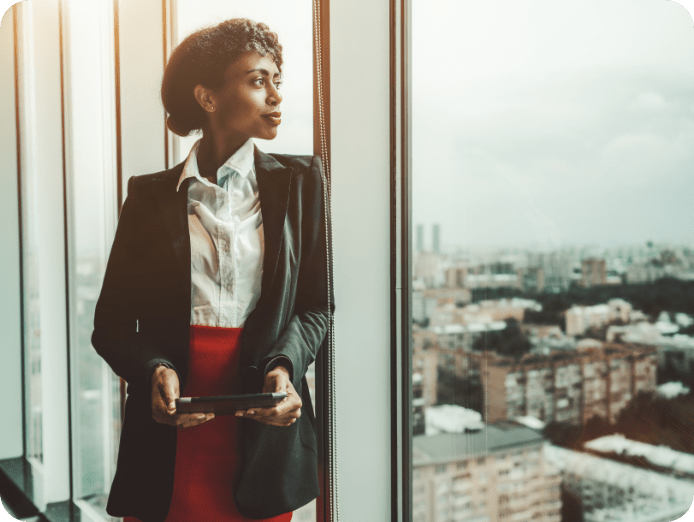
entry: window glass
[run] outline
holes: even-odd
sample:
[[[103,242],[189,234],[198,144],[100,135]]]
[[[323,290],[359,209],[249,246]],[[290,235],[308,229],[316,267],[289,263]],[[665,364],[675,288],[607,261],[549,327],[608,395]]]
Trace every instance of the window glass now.
[[[116,224],[115,102],[113,68],[105,65],[113,63],[112,38],[113,31],[112,8],[105,2],[82,3],[69,0],[65,5],[65,20],[91,20],[88,24],[69,23],[70,31],[66,32],[68,54],[64,56],[70,75],[65,87],[66,113],[66,160],[68,183],[68,259],[70,346],[73,500],[94,519],[111,519],[104,511],[115,469],[121,423],[120,402],[120,381],[91,345],[95,307],[100,291]]]
[[[39,239],[41,208],[39,201],[40,182],[34,159],[28,152],[32,150],[37,140],[34,132],[20,140],[23,154],[20,164],[22,277],[23,308],[24,394],[26,458],[33,464],[43,464],[44,443],[43,438],[43,408],[41,315],[42,311],[41,302],[39,259],[40,254]],[[27,29],[33,22],[33,11],[18,6],[16,10],[18,22],[17,47],[18,56],[19,100],[20,128],[29,129],[35,120],[33,97],[36,87],[35,75],[31,73],[34,56],[30,49],[32,35]],[[32,470],[38,469],[32,465]]]
[[[413,275],[412,312],[414,490],[432,486],[444,458],[486,479],[486,492],[473,480],[471,507],[429,499],[427,522],[448,520],[450,510],[466,513],[455,520],[570,520],[652,516],[679,518],[690,508],[694,489],[672,462],[693,457],[694,445],[680,436],[694,429],[687,411],[694,411],[694,208],[691,203],[694,186],[694,36],[691,17],[680,4],[650,0],[530,0],[522,2],[412,1],[412,171]],[[670,474],[669,487],[653,488],[663,473]],[[673,457],[665,465],[662,451]],[[416,504],[414,514],[424,521]]]
[[[22,237],[23,287],[24,304],[23,317],[25,361],[24,369],[25,379],[26,457],[43,463],[42,418],[41,353],[41,331],[38,270],[38,253],[36,231],[37,218],[34,182],[34,176],[27,175],[22,177]]]

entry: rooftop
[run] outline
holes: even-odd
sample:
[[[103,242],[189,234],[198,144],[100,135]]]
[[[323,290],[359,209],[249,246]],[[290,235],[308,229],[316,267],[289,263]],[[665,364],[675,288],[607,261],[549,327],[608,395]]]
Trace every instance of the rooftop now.
[[[413,437],[413,446],[414,466],[454,462],[478,456],[486,456],[491,453],[516,449],[525,446],[540,444],[544,441],[542,434],[536,430],[511,422],[499,422],[487,426],[483,429],[478,431],[465,433],[442,433],[435,435],[422,435]]]
[[[674,450],[668,447],[661,445],[657,446],[628,439],[619,433],[613,435],[605,436],[585,443],[585,447],[600,452],[606,453],[613,452],[619,455],[639,456],[658,466],[664,467],[694,475],[694,455]]]

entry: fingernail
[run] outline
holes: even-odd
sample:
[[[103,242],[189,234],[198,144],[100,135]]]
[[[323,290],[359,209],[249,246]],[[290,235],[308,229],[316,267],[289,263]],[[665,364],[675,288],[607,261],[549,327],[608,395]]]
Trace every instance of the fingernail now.
[[[236,415],[238,417],[242,417],[243,415],[243,413],[241,412],[237,412]]]
[[[255,412],[253,410],[249,410],[248,413],[249,415],[253,415]]]

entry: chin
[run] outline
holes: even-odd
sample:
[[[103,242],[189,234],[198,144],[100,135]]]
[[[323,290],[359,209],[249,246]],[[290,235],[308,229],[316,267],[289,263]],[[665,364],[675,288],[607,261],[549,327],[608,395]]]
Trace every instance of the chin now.
[[[272,140],[276,138],[278,134],[277,131],[273,131],[275,132],[267,132],[262,134],[264,135],[258,137],[261,139],[268,140]]]

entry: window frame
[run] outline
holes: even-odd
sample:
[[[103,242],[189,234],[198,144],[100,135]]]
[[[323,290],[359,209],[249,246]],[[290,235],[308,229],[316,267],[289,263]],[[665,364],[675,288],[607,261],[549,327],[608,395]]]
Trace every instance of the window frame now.
[[[412,307],[413,244],[412,211],[411,110],[411,59],[412,0],[390,0],[390,120],[391,160],[390,185],[391,219],[390,227],[391,283],[390,296],[391,310],[391,399],[393,406],[391,411],[392,493],[391,521],[413,522],[413,473],[413,368],[412,335],[413,318]]]

